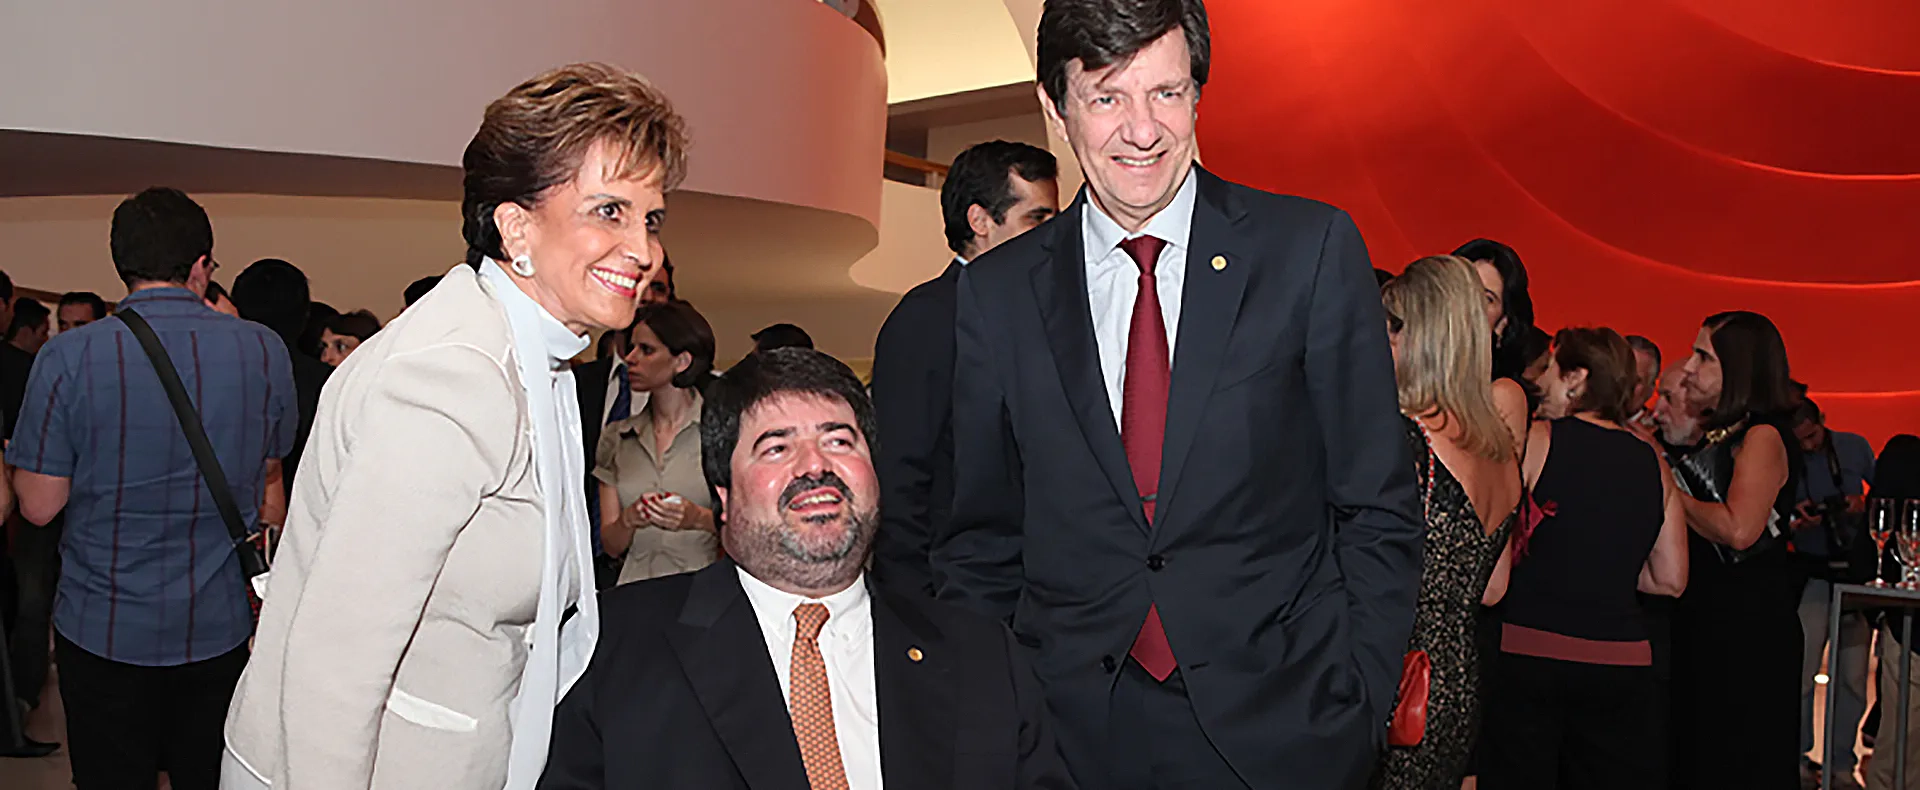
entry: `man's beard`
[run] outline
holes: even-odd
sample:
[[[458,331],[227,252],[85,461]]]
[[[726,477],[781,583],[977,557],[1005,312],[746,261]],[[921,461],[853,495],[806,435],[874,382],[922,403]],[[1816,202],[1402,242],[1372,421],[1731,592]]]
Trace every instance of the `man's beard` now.
[[[853,497],[848,486],[830,471],[817,477],[796,479],[780,497],[776,520],[769,522],[747,520],[731,521],[724,529],[731,533],[728,550],[740,564],[755,574],[802,588],[821,589],[850,582],[864,567],[878,523],[878,506],[863,508]],[[845,520],[840,536],[828,542],[818,540],[808,541],[788,523],[788,506],[797,495],[823,487],[830,487],[839,492],[844,502],[844,514],[832,517],[808,516],[799,518],[815,528],[824,528],[835,520]]]
[[[850,557],[867,542],[864,538],[871,537],[878,513],[872,510],[862,511],[850,510],[846,518],[848,523],[837,541],[827,545],[806,545],[798,533],[789,529],[778,530],[780,552],[787,559],[807,565],[827,565],[841,563]],[[811,519],[805,519],[823,527],[828,522]]]
[[[1697,441],[1701,435],[1699,419],[1671,419],[1655,422],[1662,438],[1667,444],[1678,446],[1690,445]]]

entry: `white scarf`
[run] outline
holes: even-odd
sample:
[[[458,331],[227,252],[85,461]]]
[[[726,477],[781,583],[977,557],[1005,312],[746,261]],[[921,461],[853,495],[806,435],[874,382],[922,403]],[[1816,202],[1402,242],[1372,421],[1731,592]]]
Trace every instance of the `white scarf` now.
[[[589,339],[574,334],[521,290],[496,261],[486,260],[479,269],[482,279],[504,306],[512,334],[520,381],[526,394],[535,450],[536,477],[547,520],[544,563],[535,621],[528,633],[529,649],[519,688],[509,710],[513,734],[505,790],[533,790],[545,767],[555,706],[584,671],[599,636],[599,619],[581,475],[571,471],[585,468],[578,405],[569,360],[589,346]],[[578,609],[562,628],[562,615],[570,604]]]

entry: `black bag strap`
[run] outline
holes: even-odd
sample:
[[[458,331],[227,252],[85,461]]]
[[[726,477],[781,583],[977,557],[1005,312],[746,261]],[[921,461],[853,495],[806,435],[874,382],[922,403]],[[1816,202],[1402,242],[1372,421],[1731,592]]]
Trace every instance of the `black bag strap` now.
[[[1828,430],[1827,440],[1825,444],[1825,454],[1829,471],[1832,477],[1832,481],[1837,491],[1845,496],[1845,488],[1841,464],[1837,452],[1832,432]]]
[[[167,352],[149,324],[133,309],[123,307],[115,313],[131,330],[148,356],[167,395],[194,455],[198,466],[231,537],[235,544],[244,543],[249,537],[226,477],[207,436],[201,419],[194,407]]]

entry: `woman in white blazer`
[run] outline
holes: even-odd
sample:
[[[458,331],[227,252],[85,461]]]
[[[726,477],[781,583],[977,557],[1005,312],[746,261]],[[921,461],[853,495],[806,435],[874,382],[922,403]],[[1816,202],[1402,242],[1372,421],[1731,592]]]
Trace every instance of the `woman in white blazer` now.
[[[252,659],[236,692],[226,727],[225,788],[515,790],[534,787],[545,761],[553,708],[591,656],[598,629],[582,474],[582,440],[568,361],[586,347],[592,330],[626,325],[656,270],[664,197],[684,176],[687,133],[666,99],[642,78],[607,65],[566,66],[530,80],[492,103],[465,154],[464,232],[468,255],[433,291],[360,347],[334,374],[323,393],[267,591]]]

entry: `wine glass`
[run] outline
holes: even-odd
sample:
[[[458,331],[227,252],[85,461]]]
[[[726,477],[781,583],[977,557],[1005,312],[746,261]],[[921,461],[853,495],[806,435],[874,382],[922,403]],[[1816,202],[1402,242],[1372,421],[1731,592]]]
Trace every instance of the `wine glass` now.
[[[1879,565],[1885,555],[1886,544],[1892,535],[1899,517],[1899,500],[1885,498],[1872,498],[1868,504],[1868,528],[1870,537],[1875,543],[1875,574],[1869,586],[1883,589],[1889,586],[1880,576]]]
[[[1906,569],[1900,589],[1911,590],[1920,590],[1920,567],[1916,567],[1916,558],[1920,558],[1920,499],[1906,499],[1896,531],[1897,546],[1903,554],[1903,559]]]

